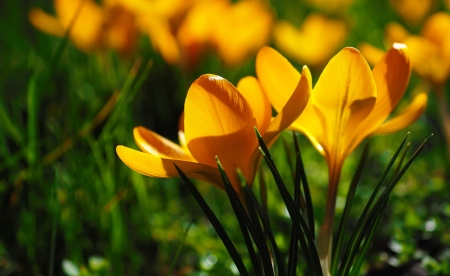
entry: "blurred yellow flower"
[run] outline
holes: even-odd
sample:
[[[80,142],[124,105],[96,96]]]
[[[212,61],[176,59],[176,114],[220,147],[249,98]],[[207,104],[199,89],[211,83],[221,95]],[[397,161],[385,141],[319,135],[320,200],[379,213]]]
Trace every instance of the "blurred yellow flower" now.
[[[390,0],[390,3],[393,8],[399,15],[403,20],[409,24],[416,25],[420,23],[430,12],[433,7],[435,6],[436,2],[435,0]]]
[[[260,48],[268,43],[273,22],[273,13],[271,9],[261,1],[255,0],[243,0],[233,3],[229,0],[215,0],[213,1],[200,1],[188,12],[177,33],[181,48],[186,57],[186,63],[189,65],[195,65],[200,55],[207,47],[211,47],[220,57],[225,64],[229,66],[235,66],[241,64]]]
[[[67,34],[73,42],[80,50],[87,51],[93,51],[107,47],[118,51],[124,54],[130,53],[132,50],[136,41],[137,33],[134,23],[134,16],[119,6],[110,6],[106,9],[95,2],[91,0],[54,0],[54,5],[56,16],[51,15],[38,8],[33,8],[28,15],[30,21],[37,29],[54,36],[62,37]]]
[[[330,58],[335,54],[337,49],[345,40],[348,35],[348,30],[346,24],[342,20],[336,19],[330,19],[324,15],[314,13],[307,16],[299,30],[290,23],[286,21],[277,22],[274,28],[274,42],[277,48],[298,63],[305,64],[312,67],[319,68],[323,67]]]
[[[173,164],[181,168],[187,176],[203,180],[224,189],[214,156],[219,158],[236,191],[240,192],[240,183],[235,169],[240,168],[248,183],[252,184],[261,157],[258,148],[258,144],[253,127],[257,126],[267,144],[271,145],[278,136],[280,132],[289,126],[300,114],[308,101],[311,88],[311,75],[305,66],[302,76],[292,90],[285,93],[293,94],[275,118],[271,121],[271,107],[256,78],[252,77],[246,77],[239,82],[237,88],[221,77],[213,75],[203,75],[192,84],[187,94],[185,103],[184,122],[180,128],[185,128],[180,137],[181,147],[151,131],[142,127],[135,128],[134,135],[137,144],[142,152],[122,146],[117,147],[117,153],[123,162],[135,171],[148,176],[164,178],[179,176]]]
[[[302,113],[292,124],[291,128],[305,134],[317,149],[326,159],[329,171],[329,184],[325,220],[319,235],[319,253],[325,273],[328,269],[329,256],[337,188],[343,163],[346,158],[367,136],[380,133],[389,133],[403,129],[420,117],[424,110],[427,102],[427,95],[423,93],[416,96],[411,105],[396,119],[385,121],[403,96],[409,81],[411,66],[404,45],[396,44],[371,71],[363,56],[355,48],[345,48],[332,58],[323,71],[313,90],[310,100]],[[271,48],[266,47],[258,53],[256,64],[257,76],[273,107],[278,111],[291,95],[287,92],[293,89],[301,76],[291,64],[276,51]]]

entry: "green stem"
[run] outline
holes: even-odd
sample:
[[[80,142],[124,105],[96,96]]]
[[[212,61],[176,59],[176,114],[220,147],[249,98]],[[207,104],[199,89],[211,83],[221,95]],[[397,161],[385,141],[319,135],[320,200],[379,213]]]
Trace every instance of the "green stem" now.
[[[324,222],[321,227],[319,232],[318,243],[318,249],[322,270],[324,276],[330,275],[330,263],[332,258],[331,254],[332,250],[332,243],[333,229],[335,210],[338,187],[342,166],[342,162],[336,162],[336,161],[329,165],[329,185],[327,195],[325,214]]]

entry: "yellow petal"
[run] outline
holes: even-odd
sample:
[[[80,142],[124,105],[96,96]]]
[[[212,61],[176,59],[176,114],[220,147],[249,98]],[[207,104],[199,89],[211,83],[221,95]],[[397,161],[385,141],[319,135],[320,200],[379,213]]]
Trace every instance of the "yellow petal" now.
[[[290,64],[288,60],[275,50],[269,47],[263,47],[258,53],[256,61],[256,70],[258,78],[262,88],[266,92],[270,102],[277,112],[280,112],[297,86],[301,76],[299,72]]]
[[[285,105],[273,120],[270,125],[266,133],[263,134],[263,138],[266,143],[270,146],[274,141],[280,132],[287,128],[301,115],[307,104],[310,97],[311,92],[312,88],[312,79],[311,74],[308,68],[304,65],[300,80],[295,90]]]
[[[376,47],[364,42],[360,43],[358,48],[361,52],[369,64],[373,66],[379,62],[383,57],[385,53],[384,51]]]
[[[216,13],[214,20],[209,24],[213,24],[213,30],[211,33],[211,42],[213,46],[226,65],[231,66],[235,66],[243,62],[260,48],[268,43],[270,36],[273,19],[273,15],[270,9],[260,1],[239,1]]]
[[[326,152],[327,159],[332,158],[343,159],[350,153],[348,149],[356,135],[356,130],[359,125],[372,110],[374,106],[376,98],[376,86],[369,67],[363,56],[355,48],[344,48],[334,57],[330,61],[322,73],[313,91],[312,102],[324,128],[324,137],[317,137]]]
[[[357,136],[349,150],[352,151],[356,148],[363,139],[379,128],[382,123],[387,119],[392,111],[397,105],[403,96],[405,92],[409,82],[411,67],[408,56],[406,46],[403,44],[394,44],[394,46],[386,53],[381,61],[376,65],[372,71],[377,88],[377,97],[375,105],[372,111],[358,128],[357,132]]]
[[[265,133],[270,123],[272,115],[272,110],[268,99],[266,93],[262,89],[257,79],[251,76],[249,76],[240,80],[237,85],[238,90],[244,97],[250,105],[254,113],[256,120],[258,129],[261,133]]]
[[[297,28],[286,21],[281,21],[276,24],[274,30],[274,42],[278,49],[301,64],[305,64],[312,67],[322,67],[336,51],[340,44],[343,43],[348,33],[346,25],[342,20],[331,19],[321,14],[315,13],[310,13],[305,19],[301,27]]]
[[[55,36],[59,37],[63,37],[64,35],[64,30],[59,21],[57,18],[37,8],[34,8],[29,11],[28,16],[29,19],[32,25],[36,28],[45,33]]]
[[[428,97],[426,93],[420,93],[415,97],[411,103],[402,113],[397,116],[386,122],[376,131],[372,134],[387,134],[392,133],[405,128],[410,125],[414,122],[422,115],[426,108]]]
[[[303,111],[308,102],[312,88],[312,83],[310,71],[306,66],[304,66],[300,80],[295,90],[285,105],[270,124],[266,132],[262,133],[262,137],[267,146],[270,147],[282,131],[289,127],[300,115]],[[255,148],[250,160],[250,174],[254,175],[256,172],[262,157],[257,147]]]
[[[433,7],[435,3],[435,0],[391,0],[390,2],[395,11],[406,21],[411,24],[416,24],[420,23]]]
[[[421,32],[422,36],[442,46],[445,40],[449,39],[450,33],[450,15],[446,12],[438,12],[429,17],[423,27]]]
[[[69,34],[70,37],[79,48],[86,51],[98,48],[101,41],[101,36],[104,21],[102,8],[97,3],[91,0],[54,0],[55,11],[64,29],[66,30],[71,27]]]
[[[192,161],[194,160],[188,151],[187,152],[181,147],[161,136],[150,130],[143,127],[136,127],[133,131],[135,141],[138,146],[142,151],[150,154],[156,156],[173,159],[180,160],[188,160]]]
[[[180,51],[175,36],[172,32],[169,22],[164,19],[156,17],[143,17],[139,19],[139,23],[140,27],[144,32],[148,34],[151,42],[156,51],[160,53],[164,60],[169,64],[176,64],[180,59]]]
[[[233,85],[221,77],[213,75],[201,75],[191,86],[187,94],[185,105],[185,132],[187,144],[190,151],[194,158],[199,162],[214,167],[216,163],[215,156],[218,156],[228,176],[237,190],[239,181],[235,172],[237,168],[240,168],[247,179],[248,183],[253,183],[253,175],[249,175],[249,163],[250,157],[257,143],[253,128],[257,125],[253,112],[250,106],[244,98]]]
[[[175,164],[189,177],[199,179],[207,182],[215,186],[223,189],[221,178],[217,169],[206,165],[188,161],[162,158],[138,151],[122,146],[117,146],[116,151],[121,160],[129,167],[139,173],[148,176],[162,178],[169,178],[179,176],[174,165]]]
[[[401,25],[398,23],[389,23],[386,27],[385,32],[385,36],[386,44],[388,45],[387,49],[389,47],[394,43],[403,43],[406,38],[410,35],[408,31]]]

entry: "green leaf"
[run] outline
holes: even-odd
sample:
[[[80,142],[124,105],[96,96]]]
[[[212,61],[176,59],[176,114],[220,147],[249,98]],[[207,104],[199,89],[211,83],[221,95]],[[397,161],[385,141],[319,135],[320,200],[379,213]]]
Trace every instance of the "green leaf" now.
[[[188,233],[193,222],[194,218],[192,218],[185,230],[179,246],[176,252],[172,262],[171,266],[167,275],[170,276],[171,276],[174,269],[179,256],[186,240]]]
[[[224,170],[217,156],[216,157],[216,161],[219,170],[229,199],[232,207],[235,214],[245,242],[250,257],[254,268],[257,273],[261,274],[258,259],[255,253],[251,239],[249,233],[254,233],[252,226],[243,207]],[[265,272],[269,275],[273,275],[273,270],[271,264],[270,257],[264,246],[264,242],[261,247],[261,240],[253,235],[253,238],[260,252],[261,257],[263,258],[262,263]]]
[[[388,173],[389,172],[402,149],[410,133],[407,134],[398,148],[391,159],[389,163],[383,172],[369,200],[364,209],[355,229],[352,234],[343,256],[342,263],[340,268],[338,272],[338,276],[344,276],[348,275],[352,263],[351,260],[351,256],[353,256],[359,245],[357,241],[360,235],[363,228],[364,223],[367,219],[366,217],[370,209],[372,204],[376,197],[378,192]]]
[[[236,266],[236,267],[241,275],[249,275],[241,258],[234,245],[224,229],[220,222],[215,215],[194,185],[179,167],[175,163],[174,165],[177,171],[183,181],[186,185],[193,196],[209,220],[219,236],[225,246]]]
[[[331,270],[331,274],[333,275],[336,273],[344,237],[348,223],[349,218],[354,196],[356,192],[357,185],[360,179],[369,154],[370,148],[370,139],[366,144],[358,164],[358,166],[352,179],[347,196],[345,205],[342,217],[339,225],[337,237],[336,244],[333,248]]]
[[[266,145],[256,127],[255,130],[263,157],[268,165],[271,171],[281,195],[289,213],[294,226],[298,227],[298,231],[305,233],[298,236],[300,244],[305,252],[304,254],[307,264],[307,268],[310,275],[321,275],[322,273],[318,253],[314,241],[314,236],[311,235],[306,222],[296,206],[285,185],[273,161]]]

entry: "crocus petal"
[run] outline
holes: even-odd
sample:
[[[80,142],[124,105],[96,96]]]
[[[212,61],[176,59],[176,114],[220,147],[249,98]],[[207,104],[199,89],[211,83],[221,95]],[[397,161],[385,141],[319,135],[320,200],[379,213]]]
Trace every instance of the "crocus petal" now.
[[[319,13],[310,13],[305,19],[302,25],[299,29],[295,27],[287,21],[281,21],[276,24],[274,30],[274,42],[278,49],[298,62],[313,67],[320,67],[325,64],[331,56],[335,53],[336,49],[345,39],[348,33],[346,25],[342,20],[331,19]]]
[[[358,48],[361,52],[369,64],[373,66],[377,64],[383,57],[385,53],[384,51],[370,44],[363,42],[362,43],[358,45],[360,46]]]
[[[57,18],[37,8],[32,8],[28,14],[28,17],[33,26],[37,28],[39,30],[45,33],[55,36],[59,37],[63,37],[64,35],[64,30],[59,21]]]
[[[161,136],[150,130],[143,127],[136,127],[133,132],[136,143],[141,150],[152,155],[161,157],[179,160],[188,160],[192,161],[194,160],[188,151],[187,152],[181,147]]]
[[[372,72],[377,88],[377,97],[375,105],[372,111],[369,115],[360,125],[356,132],[357,136],[353,142],[349,150],[351,152],[358,146],[363,139],[379,128],[382,123],[387,119],[392,111],[397,105],[403,96],[405,92],[409,82],[411,67],[408,57],[406,46],[403,44],[394,44],[392,48],[385,54],[381,61],[377,63]]]
[[[211,33],[211,41],[215,49],[226,65],[235,66],[245,61],[251,55],[263,46],[269,41],[273,19],[273,15],[270,9],[261,1],[239,1],[221,10],[216,14],[211,23],[214,27]]]
[[[313,91],[312,102],[324,128],[324,135],[318,139],[325,151],[328,159],[330,158],[334,160],[345,158],[349,153],[348,149],[350,144],[356,135],[356,130],[358,126],[372,110],[374,106],[376,98],[376,86],[369,67],[363,56],[355,48],[345,48],[334,57],[330,61],[322,73]]]
[[[402,113],[381,125],[381,127],[372,134],[387,134],[392,133],[405,128],[414,122],[422,115],[426,108],[428,97],[426,93],[421,93],[416,96],[411,103]]]
[[[448,39],[450,35],[450,15],[446,12],[439,12],[430,16],[427,20],[423,27],[421,32],[423,37],[428,39],[437,44],[442,45],[444,41]]]
[[[178,173],[174,165],[175,164],[189,177],[199,179],[207,182],[223,189],[220,175],[217,169],[206,165],[190,161],[169,159],[158,157],[122,146],[117,146],[116,151],[121,160],[129,167],[139,173],[148,176],[162,178],[178,177]]]
[[[312,90],[312,79],[311,74],[308,68],[304,65],[302,72],[300,80],[298,84],[293,93],[285,105],[273,120],[270,125],[266,133],[263,134],[263,139],[265,140],[266,144],[271,145],[280,132],[287,128],[301,115],[307,104]]]
[[[94,49],[98,47],[101,40],[101,30],[104,22],[103,12],[100,6],[95,1],[89,0],[54,0],[55,11],[64,29],[71,27],[69,35],[75,44],[80,48],[86,51]]]
[[[268,47],[263,47],[258,53],[256,60],[256,70],[259,81],[264,91],[266,92],[270,102],[277,112],[280,112],[299,83],[300,78],[300,74],[289,62],[289,61],[278,52],[272,48]]]
[[[258,81],[255,77],[249,76],[240,80],[237,85],[238,90],[244,97],[250,105],[254,113],[256,120],[258,129],[261,133],[265,133],[270,123],[271,119],[272,110],[268,98],[266,94],[262,89]]]
[[[394,23],[390,23],[386,26],[385,33],[385,39],[388,46],[389,47],[394,43],[403,43],[406,38],[410,35],[409,33],[401,24],[393,22]]]
[[[235,172],[237,168],[240,168],[247,179],[248,183],[252,183],[254,177],[249,175],[249,163],[250,157],[257,143],[253,129],[256,123],[253,112],[249,104],[237,89],[226,80],[218,76],[212,75],[201,75],[191,86],[187,94],[185,105],[185,132],[187,144],[190,151],[194,158],[199,162],[213,167],[216,166],[215,156],[218,156],[233,185],[238,189],[239,180]]]

